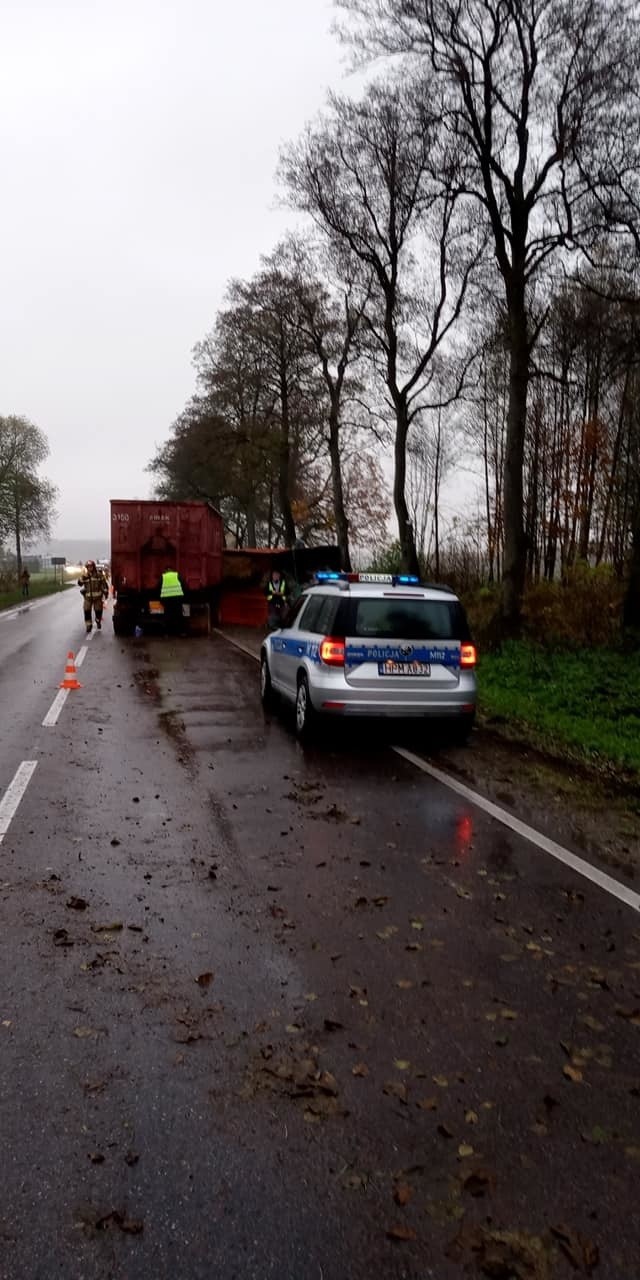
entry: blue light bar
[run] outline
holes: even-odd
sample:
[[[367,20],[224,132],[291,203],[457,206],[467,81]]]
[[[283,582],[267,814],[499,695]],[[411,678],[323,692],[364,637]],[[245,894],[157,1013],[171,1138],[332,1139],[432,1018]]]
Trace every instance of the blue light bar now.
[[[315,573],[315,578],[317,582],[334,581],[346,581],[348,576],[344,573],[332,571],[320,571]]]
[[[416,575],[403,574],[399,575],[395,575],[393,579],[394,585],[419,585],[420,581],[419,577]]]

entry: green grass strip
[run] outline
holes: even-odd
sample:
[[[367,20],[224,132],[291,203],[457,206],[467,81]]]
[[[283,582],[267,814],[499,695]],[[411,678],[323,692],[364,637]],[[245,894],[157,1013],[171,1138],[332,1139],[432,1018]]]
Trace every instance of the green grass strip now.
[[[480,711],[487,717],[498,716],[508,725],[520,726],[531,732],[532,744],[566,752],[602,769],[611,768],[640,774],[640,663],[637,656],[612,649],[597,648],[574,651],[550,651],[525,642],[511,642],[501,652],[482,655],[478,671]]]

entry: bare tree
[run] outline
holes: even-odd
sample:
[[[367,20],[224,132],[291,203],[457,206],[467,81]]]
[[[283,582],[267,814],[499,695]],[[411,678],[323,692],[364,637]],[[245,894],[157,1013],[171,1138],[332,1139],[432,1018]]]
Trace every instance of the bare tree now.
[[[403,560],[408,571],[418,572],[418,557],[406,499],[406,461],[409,430],[429,386],[434,357],[450,333],[461,312],[476,254],[469,252],[469,235],[457,173],[454,150],[439,146],[439,108],[435,101],[427,106],[424,92],[408,84],[371,84],[359,102],[332,96],[328,113],[317,127],[308,129],[300,142],[284,151],[280,175],[293,205],[308,212],[326,238],[338,264],[358,264],[364,280],[373,282],[365,316],[380,355],[382,372],[395,417],[394,470],[394,501]],[[417,253],[425,264],[422,280],[414,270]]]
[[[315,353],[326,390],[328,406],[327,421],[327,443],[330,463],[335,529],[342,570],[350,571],[349,523],[347,515],[343,474],[343,456],[342,433],[345,403],[354,392],[353,366],[361,353],[364,315],[370,293],[370,286],[362,288],[347,270],[339,284],[331,284],[327,278],[321,279],[317,251],[310,241],[291,236],[282,248],[290,256],[292,276],[296,279],[303,324],[311,348]]]
[[[527,403],[532,353],[542,320],[535,318],[531,293],[553,254],[566,248],[587,247],[602,226],[628,227],[635,210],[632,188],[637,182],[638,124],[637,80],[639,57],[637,6],[630,0],[613,5],[610,0],[337,0],[355,21],[347,34],[365,53],[401,55],[430,67],[444,95],[443,128],[461,152],[466,164],[466,188],[481,206],[489,229],[505,300],[510,357],[509,399],[504,482],[505,547],[502,613],[505,630],[518,630],[526,567],[523,480]]]

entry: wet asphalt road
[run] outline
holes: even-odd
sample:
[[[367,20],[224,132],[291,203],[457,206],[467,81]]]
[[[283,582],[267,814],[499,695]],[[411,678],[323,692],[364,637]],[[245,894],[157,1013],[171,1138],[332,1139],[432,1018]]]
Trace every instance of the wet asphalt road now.
[[[465,1275],[540,1280],[582,1275],[638,1280],[640,1233],[635,1208],[640,1162],[640,922],[634,914],[394,755],[375,733],[345,735],[337,749],[299,747],[285,719],[265,719],[258,704],[256,665],[221,640],[117,642],[108,628],[92,638],[80,678],[54,729],[40,727],[63,673],[66,651],[83,643],[81,608],[76,595],[53,600],[14,620],[0,619],[0,796],[23,759],[39,763],[0,849],[0,1274],[4,1280],[197,1280],[366,1280],[448,1280]]]

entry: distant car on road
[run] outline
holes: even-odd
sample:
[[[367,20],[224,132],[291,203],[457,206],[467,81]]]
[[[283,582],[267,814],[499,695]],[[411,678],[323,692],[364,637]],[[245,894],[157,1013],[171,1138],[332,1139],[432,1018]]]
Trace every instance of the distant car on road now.
[[[295,706],[296,733],[302,738],[309,737],[321,718],[362,716],[386,718],[421,717],[446,721],[455,740],[466,741],[474,723],[476,704],[476,655],[464,609],[454,592],[446,587],[423,584],[411,575],[317,573],[316,584],[305,590],[289,612],[285,625],[265,638],[261,648],[261,698],[267,708],[279,697]]]

